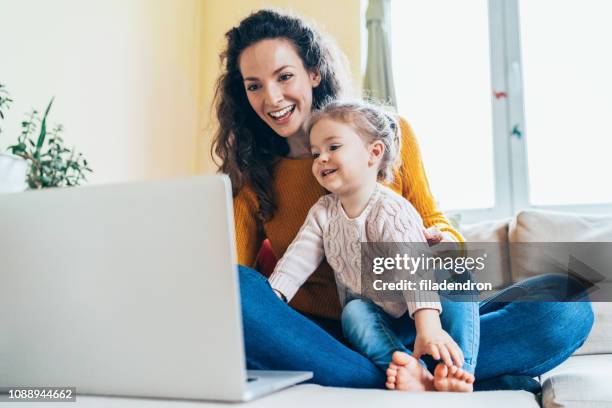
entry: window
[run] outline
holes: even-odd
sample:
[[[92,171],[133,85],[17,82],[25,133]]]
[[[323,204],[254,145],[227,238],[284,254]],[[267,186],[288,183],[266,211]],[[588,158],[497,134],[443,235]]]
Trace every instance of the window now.
[[[392,56],[398,108],[399,113],[408,120],[415,129],[431,185],[442,209],[477,208],[491,208],[494,204],[494,184],[492,134],[492,111],[490,99],[490,69],[488,48],[488,20],[486,0],[468,2],[452,0],[400,1],[392,2],[392,37],[394,46]],[[455,17],[459,14],[470,15],[470,25]]]
[[[581,204],[612,202],[612,181],[607,180],[612,174],[612,162],[608,147],[612,146],[612,54],[610,50],[612,6],[610,0],[569,1],[547,0],[529,1],[521,0],[520,5],[520,32],[522,43],[523,74],[530,200],[534,205]]]
[[[466,3],[449,0],[392,0],[391,42],[394,74],[399,113],[410,121],[418,137],[432,189],[442,210],[461,213],[466,222],[508,216],[524,208],[533,207],[590,212],[612,212],[612,188],[608,179],[612,174],[612,159],[608,159],[612,135],[612,79],[612,54],[607,43],[612,36],[612,26],[605,23],[612,18],[612,3],[608,0],[474,0]]]

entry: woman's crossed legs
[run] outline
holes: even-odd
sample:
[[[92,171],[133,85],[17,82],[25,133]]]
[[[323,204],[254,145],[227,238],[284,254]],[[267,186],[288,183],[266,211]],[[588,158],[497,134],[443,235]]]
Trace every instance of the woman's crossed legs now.
[[[248,367],[254,369],[313,371],[314,375],[312,382],[327,386],[363,388],[383,388],[386,377],[373,362],[345,345],[314,322],[286,305],[272,292],[265,278],[255,270],[240,265],[239,272],[245,345]],[[537,376],[553,368],[569,357],[586,339],[593,323],[593,313],[589,302],[529,302],[525,301],[505,302],[498,301],[507,290],[515,290],[528,292],[545,287],[567,287],[567,278],[555,275],[543,275],[514,285],[480,304],[480,346],[475,374],[477,381],[503,375],[520,375]]]

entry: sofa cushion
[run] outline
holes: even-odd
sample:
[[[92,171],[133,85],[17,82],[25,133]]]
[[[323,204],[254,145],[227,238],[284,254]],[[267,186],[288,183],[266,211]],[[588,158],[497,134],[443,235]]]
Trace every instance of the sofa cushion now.
[[[509,242],[612,242],[612,216],[589,216],[538,210],[526,210],[519,213],[512,221],[509,226]]]
[[[573,355],[603,354],[604,353],[612,353],[612,302],[594,302],[592,305],[595,318],[593,328],[586,341]],[[612,372],[612,367],[609,368]]]
[[[610,245],[594,244],[598,243],[612,243],[612,216],[584,216],[535,210],[527,210],[519,213],[509,226],[508,240],[511,245],[510,249],[512,278],[514,282],[543,273],[565,273],[568,268],[562,266],[563,262],[556,263],[534,251],[524,251],[525,246],[511,244],[524,243],[568,243],[572,242],[583,243],[594,243],[589,246],[575,246],[576,253],[586,252],[592,249],[607,249]],[[609,267],[612,263],[612,257],[593,257],[586,253],[583,258],[596,263],[591,265],[598,270]],[[545,248],[552,257],[559,246]],[[516,256],[516,251],[521,252],[521,256]]]
[[[608,407],[612,406],[612,364],[612,355],[574,356],[542,377],[543,388],[542,397],[542,404],[544,408],[568,408],[591,407]]]
[[[508,286],[511,282],[510,264],[508,250],[508,232],[509,220],[486,221],[462,226],[460,231],[468,244],[468,248],[473,247],[478,247],[477,243],[492,243],[482,247],[488,255],[485,273],[481,280],[492,283],[494,289],[499,289]]]
[[[588,216],[533,210],[523,211],[510,223],[508,237],[510,243],[539,242],[612,242],[612,216]],[[575,354],[612,353],[612,302],[593,302],[595,321],[592,331],[584,345]],[[514,282],[543,273],[567,272],[557,265],[545,262],[542,257],[526,256],[517,256],[511,247],[511,274]],[[612,262],[606,259],[611,257],[611,252],[602,260],[599,256],[597,270],[610,267]],[[603,273],[609,277],[612,271],[607,270]],[[604,293],[610,293],[609,289]]]
[[[237,407],[258,408],[287,408],[340,407],[363,408],[379,407],[398,408],[420,407],[435,408],[540,408],[534,395],[525,391],[496,391],[465,393],[405,392],[371,389],[357,389],[326,387],[308,384],[288,388],[259,399],[243,404],[230,404],[219,402],[130,398],[110,397],[79,394],[77,402],[74,406],[80,407],[163,408],[233,408]]]
[[[468,393],[407,392],[369,389],[356,389],[328,387],[307,384],[293,387],[260,400],[249,403],[249,407],[276,407],[283,408],[290,406],[294,408],[301,407],[390,407],[404,408],[410,407],[447,408],[468,408],[489,407],[504,408],[529,407],[538,408],[539,406],[534,395],[525,391],[491,391]]]

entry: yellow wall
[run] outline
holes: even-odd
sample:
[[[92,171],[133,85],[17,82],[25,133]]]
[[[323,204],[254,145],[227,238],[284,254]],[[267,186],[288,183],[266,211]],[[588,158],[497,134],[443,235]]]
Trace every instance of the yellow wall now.
[[[52,95],[56,97],[50,123],[60,122],[66,127],[64,137],[70,146],[74,145],[86,156],[95,172],[90,178],[91,184],[172,177],[213,171],[214,167],[208,152],[213,125],[210,114],[214,82],[219,73],[218,55],[223,45],[224,33],[250,12],[263,7],[280,7],[312,18],[335,39],[348,56],[354,78],[359,78],[359,0],[177,0],[0,0],[0,37],[3,41],[0,53],[0,82],[7,86],[15,102],[1,128],[0,151],[16,140],[23,114],[33,107],[42,110]]]
[[[89,180],[93,183],[101,183],[171,177],[193,174],[195,170],[194,154],[199,120],[199,72],[200,20],[200,0],[102,0],[92,1],[70,0],[0,0],[0,36],[2,43],[0,54],[0,82],[5,83],[15,100],[0,137],[0,146],[5,147],[16,138],[23,113],[33,107],[42,110],[52,95],[56,98],[50,121],[63,123],[65,127],[65,140],[83,152],[94,171]]]

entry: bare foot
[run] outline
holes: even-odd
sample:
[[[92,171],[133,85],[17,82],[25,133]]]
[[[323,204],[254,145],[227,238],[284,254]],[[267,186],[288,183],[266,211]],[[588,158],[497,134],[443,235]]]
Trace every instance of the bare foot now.
[[[386,385],[388,389],[404,391],[434,391],[433,376],[413,357],[404,352],[395,351],[392,357],[392,361],[386,371],[387,377]]]
[[[473,392],[473,385],[475,378],[473,375],[460,368],[453,366],[449,367],[444,364],[438,364],[435,369],[434,374],[434,386],[437,391],[450,392]]]

